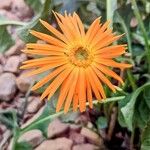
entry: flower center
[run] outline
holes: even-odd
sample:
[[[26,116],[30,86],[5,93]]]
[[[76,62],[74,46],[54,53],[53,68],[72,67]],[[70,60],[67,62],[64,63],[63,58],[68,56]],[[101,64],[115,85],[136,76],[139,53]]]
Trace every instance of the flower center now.
[[[78,46],[76,46],[72,48],[70,48],[70,51],[68,55],[69,60],[72,64],[77,66],[80,67],[86,67],[90,65],[93,60],[93,56],[89,49],[85,47],[77,45]]]
[[[85,49],[81,47],[80,47],[75,51],[75,55],[76,59],[83,61],[83,60],[87,60],[89,55],[86,49]]]

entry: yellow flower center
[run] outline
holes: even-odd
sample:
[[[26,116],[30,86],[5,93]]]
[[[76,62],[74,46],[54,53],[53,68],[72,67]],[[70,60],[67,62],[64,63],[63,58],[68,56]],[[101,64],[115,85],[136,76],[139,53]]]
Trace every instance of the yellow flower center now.
[[[84,67],[84,68],[88,66],[92,63],[93,59],[93,56],[90,50],[86,47],[80,45],[78,45],[76,46],[72,47],[74,48],[70,48],[69,53],[67,56],[68,56],[69,60],[72,64],[77,66],[80,67]]]

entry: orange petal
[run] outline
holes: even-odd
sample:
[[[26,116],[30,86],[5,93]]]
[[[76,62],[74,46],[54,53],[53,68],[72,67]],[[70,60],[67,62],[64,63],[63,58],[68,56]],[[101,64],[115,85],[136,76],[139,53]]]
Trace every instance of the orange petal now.
[[[83,24],[79,17],[75,12],[74,15],[78,24],[78,26],[80,30],[81,36],[84,37],[85,36],[85,32]]]
[[[109,59],[105,59],[99,58],[101,59],[96,58],[94,59],[95,61],[96,62],[100,64],[104,64],[103,65],[117,68],[123,69],[124,68],[129,68],[133,66],[131,64],[119,63],[118,63],[113,60]]]
[[[65,100],[67,95],[70,88],[70,86],[72,83],[73,78],[74,74],[72,71],[71,73],[64,81],[61,87],[61,89],[57,104],[56,108],[56,112],[59,112]]]
[[[35,90],[41,87],[52,79],[64,70],[67,66],[68,65],[65,65],[57,68],[49,74],[42,79],[33,86],[31,90]]]
[[[34,49],[39,50],[37,49],[44,50],[53,51],[64,52],[65,50],[66,49],[58,46],[47,44],[41,44],[33,43],[29,43],[25,45],[27,46],[26,47],[29,49]]]
[[[73,76],[74,75],[72,80],[72,84],[70,84],[71,86],[69,90],[65,105],[64,110],[65,113],[67,113],[71,104],[73,97],[73,96],[75,92],[75,88],[77,83],[79,71],[79,68],[75,68],[73,72]]]
[[[51,56],[49,55],[58,56],[64,56],[64,53],[62,52],[50,51],[46,50],[48,51],[44,50],[22,50],[22,52],[29,54],[37,55],[46,56]]]
[[[36,37],[44,41],[57,46],[64,47],[62,48],[66,47],[66,44],[62,42],[62,41],[55,38],[49,35],[39,32],[32,30],[29,32]]]
[[[91,86],[87,77],[87,76],[86,74],[86,78],[87,92],[87,98],[89,103],[89,107],[92,108],[93,108],[92,97],[92,93]]]
[[[32,63],[21,66],[20,69],[26,69],[39,67],[49,65],[47,66],[51,66],[51,68],[54,68],[62,65],[67,63],[67,61],[65,60],[58,60],[60,61],[56,60],[51,60],[53,61],[48,60],[46,61],[44,61]]]
[[[73,68],[71,65],[70,68],[68,68],[64,71],[60,73],[48,87],[41,96],[41,99],[44,99],[48,94],[48,99],[52,98],[51,97],[59,87],[62,83],[67,77],[69,75]]]
[[[117,53],[118,51],[118,53],[122,52],[126,50],[126,46],[128,45],[125,44],[123,45],[114,45],[106,47],[105,47],[94,52],[94,54],[103,54],[107,53],[105,54],[109,53],[109,54],[113,53]]]
[[[96,67],[92,66],[92,68],[95,72],[102,82],[103,82],[114,92],[116,92],[116,90],[113,84],[100,72]]]
[[[100,17],[96,19],[95,20],[91,25],[86,33],[86,36],[85,37],[87,42],[90,42],[93,38],[97,32],[100,27],[99,21],[100,23]]]
[[[95,84],[96,82],[95,77],[94,79],[91,75],[91,71],[88,69],[86,69],[87,80],[89,80],[89,82],[94,93],[97,99],[100,100],[101,98],[100,93],[99,95],[99,91],[97,85],[99,83]]]
[[[45,27],[51,32],[58,38],[66,43],[68,43],[68,41],[64,35],[60,32],[57,30],[52,26],[48,23],[47,22],[40,19],[40,21],[44,27]]]
[[[80,68],[79,73],[79,82],[80,84],[78,94],[79,92],[79,102],[80,110],[81,112],[85,111],[86,107],[86,85],[85,72],[84,68]]]
[[[96,66],[99,70],[107,75],[112,77],[117,80],[121,83],[123,84],[124,83],[120,76],[118,76],[115,72],[104,66],[99,64],[95,64],[95,68]],[[93,64],[94,64],[94,63],[93,62]]]

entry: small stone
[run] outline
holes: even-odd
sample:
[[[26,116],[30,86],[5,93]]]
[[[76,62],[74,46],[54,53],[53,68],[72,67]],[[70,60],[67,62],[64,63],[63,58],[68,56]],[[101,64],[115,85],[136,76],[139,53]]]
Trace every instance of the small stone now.
[[[100,150],[100,148],[94,145],[90,144],[79,144],[81,145],[77,145],[73,146],[73,149],[71,150]]]
[[[25,98],[21,98],[21,96],[17,101],[16,103],[17,109],[18,114],[21,115],[24,110],[25,104],[25,100],[26,102]]]
[[[22,72],[19,76],[16,81],[18,89],[22,92],[24,93],[27,92],[30,86],[34,81],[34,76],[30,77],[26,77],[25,75],[28,71],[27,72],[26,70]]]
[[[12,13],[13,13],[19,17],[21,19],[27,18],[32,16],[33,14],[31,10],[27,4],[26,4],[24,0],[13,0],[12,9]]]
[[[0,75],[0,86],[1,84],[0,89],[0,100],[8,101],[12,99],[13,98],[16,91],[16,84],[15,80],[16,82],[16,77],[11,73],[2,73],[4,74]]]
[[[93,128],[93,124],[90,122],[87,123],[87,128],[92,129]]]
[[[43,101],[40,100],[40,97],[34,97],[30,103],[29,103],[27,107],[27,111],[30,113],[34,113],[37,112],[37,111],[40,107],[41,106]]]
[[[0,74],[4,73],[3,72],[3,68],[1,64],[0,66]]]
[[[9,49],[5,52],[5,56],[7,56],[8,58],[8,56],[21,54],[21,50],[23,49],[25,45],[23,41],[19,39],[15,42],[17,43],[14,45]]]
[[[11,7],[12,0],[4,0],[0,2],[0,9],[10,9]]]
[[[38,118],[40,117],[43,112],[44,108],[44,106],[40,108],[40,109],[34,116],[21,126],[21,130],[22,129],[26,127],[33,122]]]
[[[3,54],[0,53],[0,62],[3,66],[5,64],[6,60]]]
[[[62,123],[59,119],[56,119],[54,120],[49,124],[48,129],[48,138],[52,138],[59,135],[64,133],[69,129],[69,125],[67,124]]]
[[[18,140],[18,142],[22,142],[25,141],[30,143],[28,144],[30,144],[34,147],[35,147],[41,143],[44,139],[44,138],[41,131],[36,129],[35,130],[31,130],[23,134]]]
[[[81,134],[85,137],[86,137],[89,142],[93,144],[100,145],[104,144],[103,143],[102,138],[97,134],[91,130],[87,128],[83,127],[81,130]]]
[[[69,135],[69,139],[71,139],[74,143],[75,144],[81,144],[85,143],[85,137],[82,135],[76,132],[72,131],[71,131]]]
[[[36,148],[35,150],[71,150],[72,144],[73,146],[73,142],[71,140],[64,137],[62,138],[58,138],[54,140],[47,140],[45,141]]]
[[[7,59],[9,60],[7,60],[5,65],[4,66],[4,71],[15,73],[19,72],[18,71],[18,70],[20,63],[20,57],[18,56],[12,56]]]
[[[73,124],[69,124],[70,130],[74,131],[78,131],[77,132],[81,130],[81,125]]]
[[[20,55],[20,61],[21,63],[27,60],[27,55],[23,53],[21,54]]]

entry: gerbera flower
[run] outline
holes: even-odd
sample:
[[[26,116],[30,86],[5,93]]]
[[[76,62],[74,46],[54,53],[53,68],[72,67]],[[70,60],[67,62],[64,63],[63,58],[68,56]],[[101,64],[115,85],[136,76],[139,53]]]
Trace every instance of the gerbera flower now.
[[[112,77],[122,83],[123,83],[122,78],[109,68],[112,67],[123,69],[126,68],[131,67],[131,64],[119,63],[113,60],[114,58],[119,56],[124,53],[125,53],[126,45],[114,45],[110,46],[112,43],[122,37],[122,35],[117,36],[113,33],[109,26],[109,20],[105,24],[100,23],[100,18],[98,18],[94,21],[86,32],[82,22],[77,14],[69,15],[65,14],[64,16],[58,13],[54,13],[58,24],[61,31],[59,31],[53,27],[53,26],[42,20],[40,20],[41,24],[53,35],[48,34],[50,33],[45,34],[37,31],[30,31],[31,34],[40,39],[46,42],[47,44],[28,43],[25,50],[22,52],[29,54],[38,55],[42,57],[34,59],[23,62],[22,69],[36,68],[27,74],[27,76],[30,76],[42,73],[49,70],[53,70],[51,72],[33,86],[31,90],[36,90],[38,89],[50,81],[51,81],[50,85],[46,89],[41,96],[41,99],[48,97],[49,100],[60,87],[60,93],[58,99],[56,110],[58,113],[64,104],[64,111],[68,112],[70,105],[73,105],[73,110],[77,110],[78,106],[81,112],[86,111],[86,101],[90,102],[89,103],[89,107],[92,108],[93,106],[92,102],[93,96],[100,101],[102,99],[106,99],[105,92],[103,88],[103,84],[107,85],[114,93],[116,90],[114,86],[108,79],[105,75]]]

